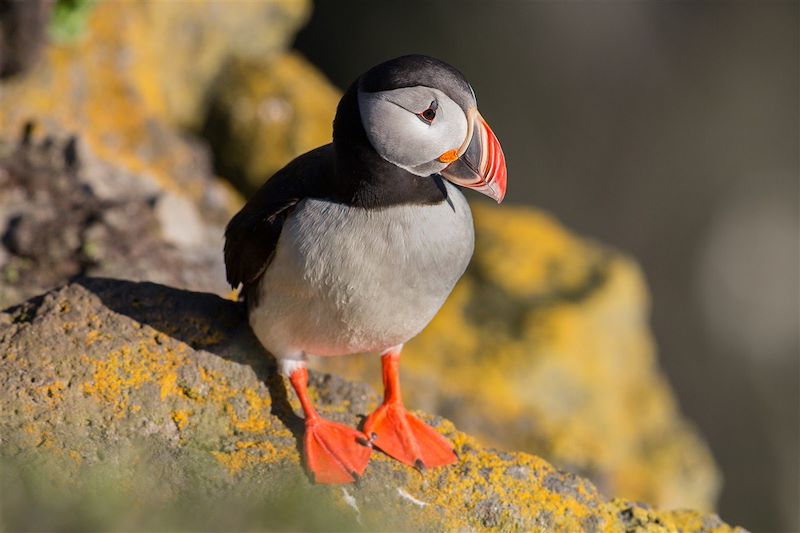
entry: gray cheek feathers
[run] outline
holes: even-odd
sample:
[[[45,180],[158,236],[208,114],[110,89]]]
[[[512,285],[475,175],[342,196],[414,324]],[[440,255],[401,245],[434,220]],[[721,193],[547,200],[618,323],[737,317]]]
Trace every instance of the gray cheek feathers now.
[[[428,176],[439,172],[448,165],[437,161],[438,157],[449,150],[458,149],[464,142],[468,130],[467,119],[460,106],[438,89],[419,86],[372,93],[359,91],[358,97],[361,120],[369,142],[382,158],[416,175]],[[414,114],[424,111],[434,99],[438,104],[436,117],[430,125],[425,123]]]

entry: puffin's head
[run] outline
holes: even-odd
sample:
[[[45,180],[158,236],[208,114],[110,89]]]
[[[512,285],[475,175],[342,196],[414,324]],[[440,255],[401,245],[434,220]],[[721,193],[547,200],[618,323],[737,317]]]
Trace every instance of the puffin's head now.
[[[418,55],[408,55],[391,60],[372,68],[359,79],[357,86],[357,96],[360,118],[368,140],[376,152],[385,160],[418,176],[430,176],[438,173],[455,184],[475,189],[501,202],[506,192],[506,166],[503,152],[496,137],[478,112],[474,92],[462,74],[450,65],[430,57]]]

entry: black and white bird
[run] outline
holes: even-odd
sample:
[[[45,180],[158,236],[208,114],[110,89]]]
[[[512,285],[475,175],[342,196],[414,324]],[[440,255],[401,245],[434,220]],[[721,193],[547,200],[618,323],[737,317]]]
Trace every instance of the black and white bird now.
[[[463,75],[450,65],[428,56],[408,55],[382,63],[359,77],[341,98],[333,125],[333,142],[296,158],[265,183],[227,225],[224,253],[228,280],[235,288],[241,284],[252,329],[292,383],[305,413],[304,451],[307,466],[318,483],[346,483],[356,481],[367,467],[372,446],[417,469],[450,464],[458,460],[449,441],[405,410],[400,396],[398,371],[401,348],[432,320],[465,270],[473,252],[474,234],[471,211],[463,195],[453,184],[475,189],[500,202],[506,191],[506,166],[500,143],[477,110],[475,94]],[[320,418],[307,395],[306,355],[333,356],[375,351],[382,356],[385,395],[383,404],[365,421],[363,432]]]

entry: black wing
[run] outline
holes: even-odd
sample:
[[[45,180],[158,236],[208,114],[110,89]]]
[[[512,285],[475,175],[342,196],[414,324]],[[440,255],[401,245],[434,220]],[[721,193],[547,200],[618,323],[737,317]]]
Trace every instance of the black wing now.
[[[284,222],[291,213],[298,202],[310,196],[318,196],[324,193],[326,183],[333,179],[333,164],[332,145],[327,145],[311,151],[295,159],[266,182],[231,220],[226,227],[224,253],[227,279],[233,288],[243,285],[243,293],[249,305],[256,303],[258,283],[271,262],[275,252]]]

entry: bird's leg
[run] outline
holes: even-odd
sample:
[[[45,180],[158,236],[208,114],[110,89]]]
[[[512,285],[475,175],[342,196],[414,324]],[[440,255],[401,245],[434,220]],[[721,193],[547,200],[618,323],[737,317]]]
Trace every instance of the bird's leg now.
[[[363,434],[346,426],[322,418],[313,406],[307,392],[308,374],[306,367],[295,365],[288,376],[302,406],[305,416],[304,452],[307,466],[316,483],[325,484],[342,484],[356,482],[366,469],[371,453],[371,445]]]
[[[451,443],[433,429],[406,411],[401,398],[399,375],[400,346],[389,350],[382,355],[383,382],[385,390],[383,403],[369,416],[364,425],[364,433],[369,436],[375,446],[397,460],[421,470],[425,468],[453,464],[458,460]]]

